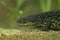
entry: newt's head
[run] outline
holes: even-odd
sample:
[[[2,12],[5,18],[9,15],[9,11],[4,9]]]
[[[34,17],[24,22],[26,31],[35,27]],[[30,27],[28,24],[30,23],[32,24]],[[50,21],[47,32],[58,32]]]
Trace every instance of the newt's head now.
[[[21,17],[17,20],[17,24],[18,23],[21,25],[31,25],[32,24],[33,25],[37,22],[39,21],[39,16],[41,15],[37,14],[39,15],[32,15],[24,17]]]
[[[22,17],[17,20],[17,23],[19,23],[19,25],[29,25],[33,24],[34,23],[36,19],[35,18],[34,16],[28,16],[26,17]],[[33,22],[33,23],[32,23],[32,22]]]

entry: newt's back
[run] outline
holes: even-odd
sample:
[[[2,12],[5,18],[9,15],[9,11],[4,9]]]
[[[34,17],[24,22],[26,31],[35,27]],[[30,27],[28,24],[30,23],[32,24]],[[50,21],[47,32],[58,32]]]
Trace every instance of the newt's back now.
[[[56,30],[60,30],[60,10],[53,10],[55,11],[51,11],[38,14],[31,15],[24,17],[19,18],[17,21],[19,24],[26,25],[32,25],[37,27],[35,28],[39,28],[41,30],[45,30],[43,31],[47,30],[51,30],[49,29]]]

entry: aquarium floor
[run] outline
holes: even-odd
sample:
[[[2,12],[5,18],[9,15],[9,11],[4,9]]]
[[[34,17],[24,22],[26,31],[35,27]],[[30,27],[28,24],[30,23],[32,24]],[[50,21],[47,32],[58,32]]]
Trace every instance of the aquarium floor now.
[[[0,40],[60,40],[60,31],[45,31],[33,32],[26,32],[25,30],[25,32],[15,29],[6,29],[0,28]]]

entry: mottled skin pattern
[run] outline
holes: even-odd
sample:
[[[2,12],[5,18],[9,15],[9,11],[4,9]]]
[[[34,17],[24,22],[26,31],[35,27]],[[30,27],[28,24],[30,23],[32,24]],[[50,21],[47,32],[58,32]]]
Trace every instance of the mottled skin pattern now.
[[[57,30],[55,31],[60,30],[60,10],[53,10],[55,11],[51,11],[38,14],[31,15],[24,17],[19,18],[17,21],[17,22],[21,24],[21,23],[24,24],[29,23],[27,24],[31,23],[34,27],[35,25],[37,29],[38,27],[39,29],[44,31],[51,30]]]

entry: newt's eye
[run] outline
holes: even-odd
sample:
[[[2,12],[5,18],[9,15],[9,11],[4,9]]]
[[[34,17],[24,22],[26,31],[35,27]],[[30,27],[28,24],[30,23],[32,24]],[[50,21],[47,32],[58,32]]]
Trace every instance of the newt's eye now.
[[[25,20],[24,18],[23,20]]]

